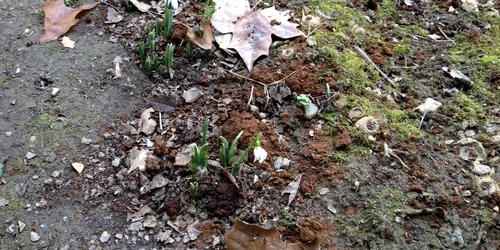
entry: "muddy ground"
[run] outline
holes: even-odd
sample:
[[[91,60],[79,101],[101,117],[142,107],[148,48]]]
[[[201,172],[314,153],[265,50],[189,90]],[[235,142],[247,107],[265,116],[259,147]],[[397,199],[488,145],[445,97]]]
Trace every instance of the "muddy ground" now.
[[[300,28],[318,44],[309,47],[305,38],[280,40],[272,45],[269,56],[259,59],[250,73],[238,58],[216,48],[207,51],[196,48],[188,57],[184,41],[186,29],[200,23],[206,2],[181,2],[182,11],[176,15],[173,35],[166,39],[158,38],[156,49],[162,58],[167,42],[176,45],[171,73],[163,66],[149,73],[137,52],[138,43],[146,41],[146,22],[152,25],[160,15],[125,9],[125,1],[102,1],[65,35],[77,42],[74,49],[66,48],[58,41],[40,45],[39,40],[44,31],[41,2],[3,0],[0,4],[2,58],[0,80],[0,162],[4,165],[3,180],[0,184],[0,249],[225,249],[224,238],[238,219],[261,226],[278,228],[284,242],[305,243],[318,242],[323,249],[500,249],[499,177],[494,171],[499,166],[500,134],[500,38],[499,3],[481,1],[477,12],[466,12],[461,1],[273,1],[279,10],[291,10]],[[245,131],[237,144],[242,151],[262,131],[261,145],[268,153],[267,159],[259,165],[251,151],[234,184],[218,167],[220,135],[231,142],[240,131]],[[200,144],[204,120],[209,119],[208,137],[210,166],[194,175],[180,158],[190,143]],[[152,103],[175,106],[174,112],[151,112],[152,119],[160,123],[151,132],[135,134],[140,116]],[[319,114],[309,120],[296,96],[304,93],[321,108]],[[144,171],[130,170],[130,156],[139,150],[150,151]],[[424,115],[416,108],[429,97],[443,105]],[[291,203],[282,191],[300,176],[301,180],[296,197]],[[182,94],[194,87],[202,91],[204,96],[188,104]],[[363,49],[371,60],[386,73],[392,83],[380,75],[360,54],[356,46]],[[105,24],[109,8],[117,10],[125,19],[115,24]],[[189,185],[195,181],[200,185],[196,199],[190,198]],[[470,78],[454,79],[443,67],[458,71]],[[121,56],[122,77],[116,77],[114,59]],[[310,18],[319,20],[320,27],[309,29],[306,24]],[[363,117],[371,119],[365,130],[355,124]],[[73,168],[72,163],[82,163],[84,168],[81,174]],[[278,166],[277,162],[285,159],[291,163]],[[262,1],[261,7],[270,6],[271,1]],[[75,1],[75,6],[93,1]],[[269,96],[262,85],[268,84]]]

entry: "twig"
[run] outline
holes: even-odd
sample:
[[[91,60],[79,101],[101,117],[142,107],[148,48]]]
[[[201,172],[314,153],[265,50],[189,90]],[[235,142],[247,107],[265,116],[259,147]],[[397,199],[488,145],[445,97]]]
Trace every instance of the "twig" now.
[[[225,71],[236,76],[244,79],[250,81],[260,84],[262,86],[266,86],[266,84],[262,82],[246,77],[233,72],[231,71],[227,70]]]
[[[249,105],[250,107],[251,102],[253,99],[254,85],[252,85],[251,90],[250,96],[248,101],[247,104],[246,108],[248,111]]]
[[[447,40],[451,42],[455,45],[456,45],[456,43],[446,35],[440,27],[438,27],[438,28],[441,33]]]
[[[421,126],[424,120],[425,116],[427,112],[424,112],[424,113],[420,122],[419,127],[419,131],[421,128]]]
[[[379,68],[369,57],[360,47],[356,46],[353,47],[360,53],[362,57],[372,65],[392,86],[395,86],[395,83]]]
[[[105,5],[114,9],[118,12],[117,13],[123,14],[124,12],[119,10],[119,9],[110,3],[109,4],[108,0],[100,0],[101,3],[105,4]]]
[[[163,131],[162,120],[162,115],[161,117],[162,112],[160,110],[159,115],[159,119],[160,131]]]
[[[389,152],[389,155],[396,158],[397,160],[398,158],[398,160],[402,166],[408,170],[410,170],[410,168],[402,161],[400,157],[395,154],[391,152]]]

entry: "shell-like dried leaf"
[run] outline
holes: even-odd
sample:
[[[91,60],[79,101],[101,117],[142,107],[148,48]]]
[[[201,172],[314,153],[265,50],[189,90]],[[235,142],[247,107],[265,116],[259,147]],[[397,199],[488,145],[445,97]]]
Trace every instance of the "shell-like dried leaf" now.
[[[191,28],[189,28],[186,34],[187,40],[199,47],[203,49],[207,50],[211,49],[212,45],[213,37],[212,28],[209,21],[206,21],[202,23],[200,27],[203,31],[203,36],[201,36],[199,32]]]
[[[289,183],[287,187],[282,191],[282,195],[286,193],[290,193],[289,198],[287,206],[289,206],[294,199],[297,193],[298,189],[300,185],[302,175],[300,173],[293,181]]]
[[[151,6],[145,3],[141,2],[140,2],[137,0],[129,0],[134,6],[142,12],[147,12],[151,7]]]
[[[151,151],[144,149],[138,150],[140,149],[134,148],[129,152],[128,160],[127,158],[127,160],[130,167],[127,172],[127,173],[131,173],[133,171],[138,168],[141,169],[145,169],[147,156],[152,153]]]
[[[152,134],[155,131],[156,127],[157,124],[155,120],[151,119],[150,118],[152,112],[154,112],[154,109],[152,108],[148,108],[150,109],[146,109],[141,115],[141,116],[138,126],[139,124],[139,130],[138,128],[139,133],[142,132],[148,135]]]

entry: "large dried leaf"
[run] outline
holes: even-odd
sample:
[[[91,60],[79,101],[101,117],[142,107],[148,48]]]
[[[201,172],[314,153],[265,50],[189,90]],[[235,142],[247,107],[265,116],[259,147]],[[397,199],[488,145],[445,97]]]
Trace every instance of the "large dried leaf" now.
[[[212,0],[216,5],[217,10],[213,14],[211,17],[211,23],[214,28],[218,31],[222,33],[228,33],[233,32],[234,26],[234,21],[235,21],[242,17],[251,10],[248,0]]]
[[[217,8],[216,12],[212,16],[211,22],[213,27],[222,34],[216,34],[215,38],[217,42],[222,49],[226,49],[233,48],[239,53],[246,65],[249,71],[252,69],[254,61],[259,57],[263,55],[268,55],[269,51],[269,47],[272,42],[271,34],[286,39],[298,36],[304,36],[304,33],[297,29],[298,24],[291,23],[287,20],[290,18],[289,11],[281,12],[272,7],[262,10],[251,10],[247,0],[215,0]]]
[[[213,39],[212,28],[209,21],[206,21],[202,23],[200,27],[203,32],[203,36],[199,34],[201,33],[194,29],[190,28],[189,28],[186,35],[188,41],[203,49],[207,50],[211,49]]]
[[[263,55],[268,55],[270,46],[272,42],[272,38],[273,28],[267,19],[258,11],[254,11],[252,12],[236,22],[233,31],[233,37],[229,47],[235,49],[245,63],[249,71],[252,69],[254,61],[259,57]]]
[[[271,228],[267,229],[259,226],[246,223],[237,219],[235,224],[232,230],[223,237],[228,250],[319,250],[320,248],[319,242],[315,240],[305,245],[298,243],[286,243],[281,240],[280,234],[277,228]]]
[[[64,34],[74,25],[80,20],[75,17],[82,11],[88,10],[93,8],[100,3],[95,3],[83,5],[77,8],[72,8],[68,7],[64,4],[64,0],[60,0],[55,2],[46,2],[42,3],[42,8],[45,13],[45,22],[44,26],[45,34],[40,40],[40,44],[42,44],[55,40],[59,37]]]
[[[151,119],[150,119],[152,111],[153,113],[154,111],[153,107],[148,109],[146,109],[141,115],[141,117],[139,121],[139,127],[138,129],[139,133],[142,132],[148,135],[152,134],[155,131],[156,127],[157,124],[155,120]]]

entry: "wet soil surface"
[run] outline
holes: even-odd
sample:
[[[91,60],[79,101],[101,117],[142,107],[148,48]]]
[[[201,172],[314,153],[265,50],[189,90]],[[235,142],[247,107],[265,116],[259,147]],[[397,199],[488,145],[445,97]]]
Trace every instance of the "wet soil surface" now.
[[[148,13],[125,10],[124,1],[103,1],[66,34],[77,43],[74,49],[63,47],[59,41],[40,45],[44,16],[39,2],[3,0],[0,4],[2,58],[0,80],[0,161],[4,166],[0,195],[0,249],[225,249],[223,235],[229,232],[237,219],[267,227],[277,227],[284,241],[306,243],[317,240],[323,249],[496,249],[500,247],[499,178],[495,171],[500,161],[500,83],[498,73],[499,21],[486,16],[487,11],[498,9],[498,1],[481,8],[478,14],[464,12],[459,2],[391,1],[275,1],[279,10],[291,9],[299,23],[303,13],[320,18],[322,24],[310,36],[318,42],[315,47],[308,46],[305,37],[273,43],[268,57],[259,58],[250,74],[238,58],[219,49],[205,50],[197,48],[188,57],[185,45],[186,26],[192,27],[200,22],[205,2],[187,2],[175,17],[173,33],[169,38],[157,38],[156,51],[162,60],[167,43],[175,44],[173,67],[147,71],[137,52],[138,44],[147,40],[146,23],[153,25],[159,16],[156,9]],[[259,164],[251,151],[235,179],[219,163],[220,135],[230,142],[243,130],[238,142],[239,154],[262,132],[261,147],[268,152],[266,160]],[[209,119],[208,136],[209,165],[193,174],[188,167],[193,143],[200,147],[204,119]],[[298,94],[306,94],[320,109],[320,114],[310,119],[297,99]],[[394,84],[387,82],[358,52],[354,46],[360,46],[376,65],[388,74]],[[417,108],[427,97],[443,104],[431,112],[418,112]],[[109,9],[117,10],[125,19],[115,24],[105,24]],[[449,67],[471,77],[474,82],[452,78],[442,67]],[[297,195],[291,202],[284,190],[299,177]],[[201,89],[201,98],[190,102],[183,94]],[[191,197],[190,187],[195,181],[198,185],[197,197]],[[116,77],[116,60],[121,61],[122,77]],[[74,167],[75,162],[83,164],[83,171],[79,174]],[[135,169],[140,154],[144,163]],[[450,6],[459,10],[458,14],[450,13]],[[76,1],[77,5],[92,1]]]

